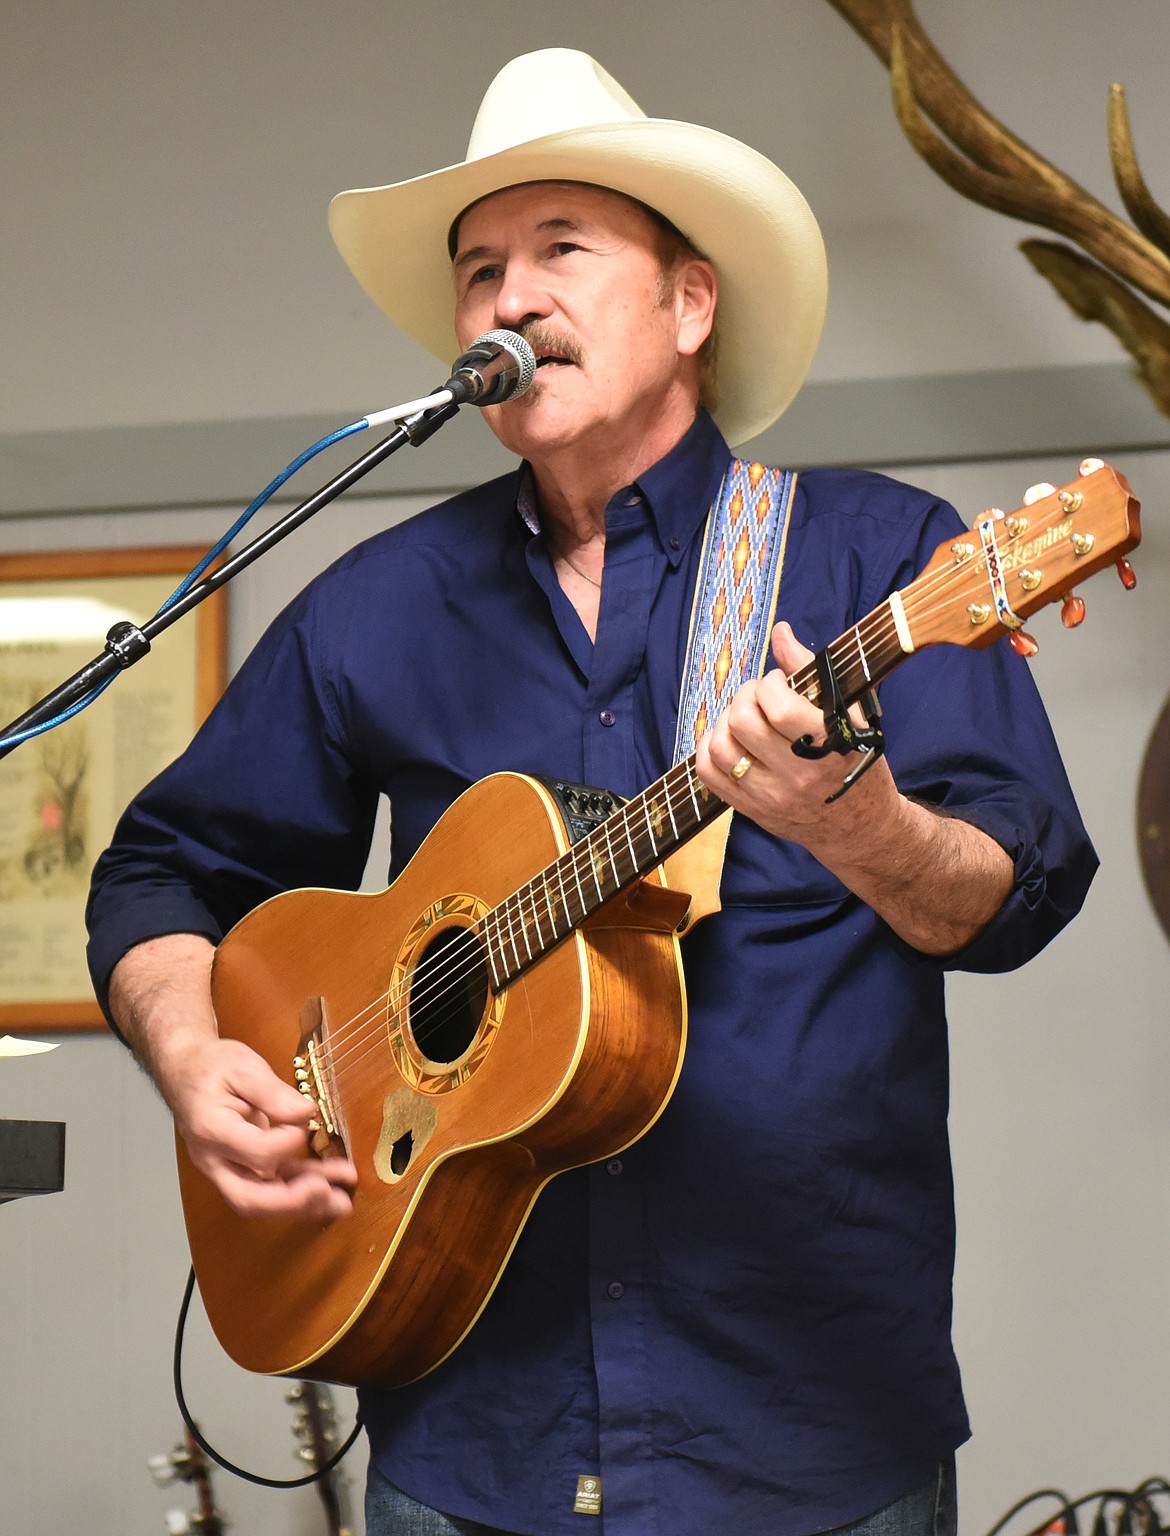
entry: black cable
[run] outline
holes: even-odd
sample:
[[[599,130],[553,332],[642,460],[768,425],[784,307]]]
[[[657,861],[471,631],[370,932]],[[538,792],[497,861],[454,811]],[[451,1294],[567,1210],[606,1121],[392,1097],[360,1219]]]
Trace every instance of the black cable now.
[[[315,1483],[332,1472],[349,1452],[363,1427],[359,1409],[352,1432],[341,1446],[325,1463],[309,1474],[293,1479],[275,1479],[248,1472],[229,1461],[211,1446],[197,1427],[190,1413],[182,1387],[182,1347],[186,1322],[195,1286],[195,1273],[192,1266],[188,1276],[176,1328],[173,1362],[173,1378],[176,1401],[185,1426],[200,1450],[224,1470],[244,1480],[264,1487],[278,1489],[295,1489]]]
[[[1045,1529],[1053,1520],[1061,1518],[1061,1513],[1072,1508],[1067,1494],[1058,1489],[1041,1489],[1028,1495],[1019,1501],[1006,1512],[987,1534],[987,1536],[997,1536],[1015,1516],[1024,1510],[1030,1504],[1044,1498],[1055,1498],[1061,1507],[1061,1511],[1039,1529]]]
[[[1122,1529],[1131,1514],[1139,1508],[1152,1522],[1144,1527],[1143,1536],[1163,1536],[1170,1528],[1161,1523],[1153,1502],[1154,1498],[1170,1494],[1170,1483],[1162,1477],[1151,1477],[1131,1491],[1108,1488],[1097,1489],[1072,1501],[1062,1491],[1051,1489],[1039,1490],[1018,1501],[988,1532],[986,1536],[997,1536],[1013,1518],[1035,1501],[1045,1498],[1056,1498],[1061,1504],[1043,1523],[1029,1529],[1024,1536],[1043,1536],[1058,1522],[1064,1522],[1069,1536],[1077,1530],[1076,1510],[1100,1502],[1094,1525],[1094,1532],[1108,1533],[1107,1506],[1116,1502],[1123,1507],[1118,1529]]]

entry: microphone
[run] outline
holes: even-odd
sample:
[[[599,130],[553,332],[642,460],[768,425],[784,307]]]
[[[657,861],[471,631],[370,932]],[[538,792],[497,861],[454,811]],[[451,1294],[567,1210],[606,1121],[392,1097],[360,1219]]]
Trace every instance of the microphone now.
[[[454,363],[451,376],[445,384],[427,396],[383,410],[367,413],[361,424],[370,427],[380,426],[449,404],[459,405],[470,403],[480,407],[499,403],[525,392],[533,383],[537,365],[533,349],[521,335],[508,330],[498,329],[482,334]]]
[[[517,333],[501,328],[482,334],[454,363],[451,376],[442,387],[455,404],[471,403],[481,407],[499,403],[524,393],[535,379],[536,361],[533,348]]]

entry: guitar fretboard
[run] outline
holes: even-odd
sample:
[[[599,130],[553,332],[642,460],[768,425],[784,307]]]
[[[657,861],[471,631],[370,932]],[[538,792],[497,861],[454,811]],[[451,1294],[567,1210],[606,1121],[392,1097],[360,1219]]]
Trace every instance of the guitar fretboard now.
[[[651,870],[729,807],[699,780],[693,754],[620,809],[481,919],[477,929],[485,946],[493,987],[498,991],[576,929],[599,908]],[[829,654],[846,702],[853,702],[892,670],[903,657],[891,606],[887,601],[830,645]],[[814,703],[820,703],[820,687],[815,666],[809,665],[789,679],[793,688]]]

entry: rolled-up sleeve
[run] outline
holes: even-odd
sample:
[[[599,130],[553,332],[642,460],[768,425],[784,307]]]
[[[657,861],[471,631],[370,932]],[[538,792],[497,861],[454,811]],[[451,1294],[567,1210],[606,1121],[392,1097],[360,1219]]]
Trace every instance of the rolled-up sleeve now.
[[[1003,847],[1014,863],[1014,888],[993,920],[964,949],[931,963],[974,971],[1007,971],[1034,957],[1080,909],[1099,862],[1080,816],[1047,716],[1027,663],[1012,650],[1004,637],[982,651],[944,643],[912,656],[883,684],[889,762],[902,792],[974,825]],[[938,502],[885,585],[887,592],[907,584],[938,544],[963,526],[951,507]]]

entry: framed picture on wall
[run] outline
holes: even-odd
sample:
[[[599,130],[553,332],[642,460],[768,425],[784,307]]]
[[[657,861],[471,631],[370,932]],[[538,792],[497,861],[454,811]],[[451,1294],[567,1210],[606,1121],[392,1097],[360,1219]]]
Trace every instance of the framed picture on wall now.
[[[23,743],[0,762],[0,1033],[103,1029],[86,968],[84,914],[90,872],[128,801],[184,748],[221,693],[226,679],[226,595],[221,589],[157,638],[147,656],[118,677],[99,699],[67,722]],[[205,552],[202,548],[170,547],[0,556],[0,725],[14,719],[102,651],[110,625],[127,619],[141,626],[154,615]]]

